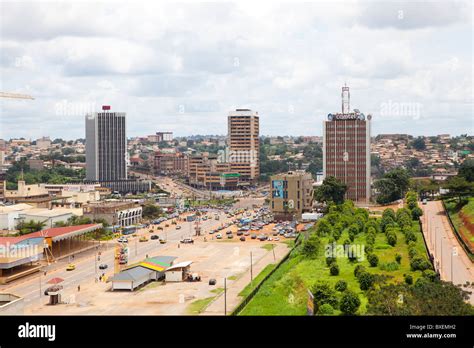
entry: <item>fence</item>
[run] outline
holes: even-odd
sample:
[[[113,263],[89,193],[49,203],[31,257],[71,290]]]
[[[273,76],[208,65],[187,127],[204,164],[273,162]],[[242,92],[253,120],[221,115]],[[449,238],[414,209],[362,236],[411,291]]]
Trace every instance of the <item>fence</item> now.
[[[281,259],[277,265],[263,278],[249,294],[232,312],[230,315],[235,316],[242,311],[247,304],[251,301],[265,281],[271,277],[274,273],[283,263],[287,261],[295,249],[300,243],[301,238],[301,234],[299,234],[295,240],[295,244],[287,255]]]
[[[450,225],[451,229],[453,230],[456,237],[459,243],[465,251],[468,256],[471,260],[472,261],[474,261],[474,254],[472,250],[470,248],[465,242],[461,235],[455,226],[453,222],[444,201],[445,200],[441,200],[442,204],[444,210]]]

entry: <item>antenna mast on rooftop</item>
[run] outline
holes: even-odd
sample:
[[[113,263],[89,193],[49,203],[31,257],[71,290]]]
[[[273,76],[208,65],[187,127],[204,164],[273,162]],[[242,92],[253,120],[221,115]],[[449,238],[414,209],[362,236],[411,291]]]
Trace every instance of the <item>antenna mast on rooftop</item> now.
[[[342,114],[349,114],[350,112],[350,97],[349,86],[348,88],[346,84],[342,87],[341,99],[342,97]]]

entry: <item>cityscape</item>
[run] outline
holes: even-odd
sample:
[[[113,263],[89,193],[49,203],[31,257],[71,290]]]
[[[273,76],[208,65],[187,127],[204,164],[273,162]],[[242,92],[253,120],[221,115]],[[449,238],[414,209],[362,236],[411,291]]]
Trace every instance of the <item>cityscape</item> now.
[[[474,317],[474,120],[472,90],[472,51],[442,43],[453,52],[432,57],[440,47],[426,43],[432,38],[459,34],[472,39],[472,3],[465,1],[422,3],[386,2],[380,12],[372,2],[350,2],[332,5],[319,2],[265,7],[227,3],[161,5],[144,2],[143,24],[138,19],[140,11],[130,2],[113,7],[100,1],[90,27],[78,23],[66,26],[91,9],[92,3],[30,4],[37,19],[28,33],[12,20],[28,3],[2,2],[0,42],[2,46],[0,110],[0,316],[208,316],[385,317]],[[353,51],[352,31],[358,31],[360,43],[371,59],[349,51],[341,60],[328,58],[315,47],[301,47],[299,54],[280,50],[280,46],[299,47],[313,39],[332,54],[331,40],[349,40],[346,48]],[[130,19],[131,31],[101,22],[115,17],[122,25]],[[191,18],[197,16],[210,20],[199,29]],[[226,21],[230,23],[223,34],[213,31]],[[329,37],[320,43],[319,35],[327,29]],[[444,343],[455,337],[443,332]],[[392,43],[378,36],[385,31]],[[364,39],[371,40],[375,49],[368,48]],[[390,52],[375,51],[387,44]],[[433,22],[420,12],[439,18]],[[272,60],[279,53],[283,61]],[[257,62],[248,62],[251,53]]]

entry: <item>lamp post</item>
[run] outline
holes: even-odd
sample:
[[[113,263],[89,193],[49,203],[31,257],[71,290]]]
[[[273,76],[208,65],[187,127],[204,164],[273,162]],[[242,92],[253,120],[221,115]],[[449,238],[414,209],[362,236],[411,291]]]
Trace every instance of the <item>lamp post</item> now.
[[[227,291],[226,282],[226,278],[224,278],[224,314],[226,317],[227,313],[227,297],[226,299]]]

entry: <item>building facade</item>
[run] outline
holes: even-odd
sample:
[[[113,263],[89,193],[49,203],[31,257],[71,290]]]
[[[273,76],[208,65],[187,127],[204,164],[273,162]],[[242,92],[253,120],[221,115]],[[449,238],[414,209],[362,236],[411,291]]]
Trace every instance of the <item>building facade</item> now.
[[[84,217],[88,217],[92,220],[103,219],[109,224],[113,226],[127,226],[136,224],[140,222],[142,218],[142,207],[136,203],[128,201],[110,201],[106,202],[94,202],[84,207]]]
[[[240,181],[241,174],[232,170],[231,163],[225,162],[220,162],[218,159],[218,155],[205,152],[203,153],[189,156],[188,165],[188,183],[194,187],[212,190],[234,190],[238,188]]]
[[[328,120],[323,122],[323,173],[324,177],[333,176],[345,183],[348,187],[346,194],[346,198],[356,202],[369,203],[371,191],[370,174],[370,129],[371,115],[366,116],[358,110],[349,111],[349,87],[343,87],[342,94],[342,113],[328,114]]]
[[[259,141],[259,119],[258,112],[254,112],[249,109],[237,109],[229,113],[228,118],[228,144],[229,154],[227,159],[231,166],[232,171],[240,174],[240,180],[241,184],[247,184],[254,185],[257,183],[260,173],[259,152],[260,154]]]
[[[92,181],[103,181],[126,180],[127,176],[126,158],[127,148],[126,134],[125,113],[109,112],[110,107],[103,107],[103,112],[90,114],[86,116],[86,179]]]
[[[292,172],[282,173],[271,176],[271,192],[270,207],[275,219],[278,220],[287,220],[300,219],[303,212],[311,212],[313,203],[313,181],[311,173],[309,173],[302,171],[294,171]]]
[[[154,171],[156,175],[186,175],[188,171],[188,160],[187,156],[182,153],[170,153],[156,152],[154,156]]]

